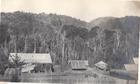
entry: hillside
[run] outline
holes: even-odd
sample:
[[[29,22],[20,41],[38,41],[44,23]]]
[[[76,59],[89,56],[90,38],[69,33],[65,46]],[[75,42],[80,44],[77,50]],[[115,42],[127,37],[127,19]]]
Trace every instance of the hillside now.
[[[137,48],[138,50],[138,41],[139,35],[138,37],[139,31],[138,33],[139,29],[140,17],[134,16],[127,16],[125,17],[120,18],[110,17],[102,17],[92,21],[89,23],[90,27],[89,27],[90,29],[95,26],[97,26],[103,29],[106,29],[114,31],[119,31],[123,33],[123,34],[126,33],[127,42],[129,47],[128,49],[132,49],[130,53],[127,55],[129,55],[133,56],[131,55],[137,56],[136,52],[137,53],[138,52]],[[136,55],[134,55],[135,52]]]
[[[54,64],[64,64],[63,66],[67,65],[68,60],[73,59],[85,59],[89,60],[90,67],[95,65],[93,64],[99,61],[102,60],[106,62],[113,68],[122,68],[124,63],[125,64],[133,62],[132,59],[133,56],[138,56],[138,40],[139,30],[138,25],[140,22],[140,17],[130,16],[120,18],[110,17],[102,17],[94,20],[88,23],[68,16],[52,14],[47,14],[43,13],[37,14],[21,12],[15,12],[13,13],[1,13],[0,35],[0,43],[1,47],[5,47],[7,48],[9,52],[24,52],[29,53],[33,52],[42,53],[50,52],[53,60]]]

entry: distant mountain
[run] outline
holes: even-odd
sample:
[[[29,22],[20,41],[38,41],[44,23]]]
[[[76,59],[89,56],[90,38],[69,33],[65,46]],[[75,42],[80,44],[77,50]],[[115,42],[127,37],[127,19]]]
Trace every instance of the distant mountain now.
[[[138,46],[140,18],[140,17],[132,16],[128,16],[120,18],[112,17],[101,17],[94,20],[88,23],[75,18],[63,15],[49,14],[42,13],[38,14],[21,12],[17,11],[18,12],[10,13],[1,13],[0,34],[0,43],[1,47],[7,47],[10,53],[11,52],[23,52],[30,53],[35,51],[38,53],[43,53],[50,52],[53,60],[54,64],[62,64],[67,65],[68,61],[68,60],[75,59],[80,60],[84,59],[89,60],[89,64],[92,68],[93,67],[95,63],[102,60],[106,62],[113,68],[123,68],[123,64],[129,63],[133,62],[132,57],[136,56],[137,58],[138,54]],[[64,59],[64,62],[62,62],[62,59]],[[64,56],[64,58],[61,57]]]
[[[127,32],[134,30],[138,31],[138,25],[140,21],[140,17],[136,16],[127,16],[125,17],[120,18],[112,17],[101,17],[91,21],[90,23],[89,21],[88,28],[90,29],[95,26],[99,26],[100,28],[109,29],[115,29],[113,30],[118,29],[125,31],[129,31]]]
[[[108,58],[115,58],[114,60],[114,63],[116,60],[116,64],[119,59],[119,63],[123,64],[125,63],[132,62],[132,57],[138,57],[138,53],[139,39],[139,35],[140,21],[140,17],[134,16],[128,16],[120,18],[112,17],[101,17],[94,20],[89,23],[88,26],[91,31],[95,33],[95,29],[97,34],[98,31],[100,35],[98,37],[98,33],[96,37],[104,39],[102,38],[111,38],[108,40],[115,39],[117,40],[114,40],[113,44],[109,43],[108,45],[109,45],[119,44],[115,46],[111,48],[111,50],[110,50],[107,48],[106,48],[108,56],[109,56]],[[103,40],[103,42],[106,42],[101,44],[106,44],[107,40]],[[111,51],[114,49],[119,49],[117,50]],[[119,57],[117,58],[114,57]],[[116,66],[115,64],[114,66]],[[106,32],[107,31],[109,32]],[[101,36],[102,35],[104,36]]]
[[[94,20],[89,23],[89,28],[91,28],[95,26],[99,26],[100,28],[109,29],[114,29],[118,28],[116,29],[121,28],[120,24],[121,25],[119,18],[111,17],[101,17],[99,18],[98,18]]]

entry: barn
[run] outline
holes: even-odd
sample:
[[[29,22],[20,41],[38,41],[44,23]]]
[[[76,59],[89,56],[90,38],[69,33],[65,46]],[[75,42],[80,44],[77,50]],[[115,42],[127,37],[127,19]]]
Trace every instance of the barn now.
[[[23,61],[27,64],[23,66],[22,67],[22,72],[30,72],[28,73],[33,72],[42,72],[51,71],[52,67],[52,61],[51,57],[49,53],[10,53],[9,59],[12,63],[12,59],[16,59],[16,55],[20,60],[21,61]]]
[[[69,60],[69,64],[71,65],[71,69],[74,70],[87,70],[88,66],[88,61],[86,60]]]

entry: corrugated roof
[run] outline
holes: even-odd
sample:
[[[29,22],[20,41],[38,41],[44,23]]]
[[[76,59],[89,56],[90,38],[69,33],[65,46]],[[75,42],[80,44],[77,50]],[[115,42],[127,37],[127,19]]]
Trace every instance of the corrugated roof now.
[[[129,71],[134,71],[138,72],[138,64],[124,64],[126,70]]]
[[[135,64],[138,64],[138,58],[136,57],[134,58],[133,59]]]
[[[70,62],[72,69],[86,69],[88,65],[88,61],[86,60],[71,60],[68,62]]]
[[[108,68],[108,64],[102,61],[101,61],[97,63],[96,62],[95,66],[100,68],[103,69],[107,69]]]
[[[17,53],[17,55],[21,60],[27,63],[52,63],[52,60],[50,54],[42,53]],[[10,53],[9,59],[11,60],[11,57],[14,58],[16,54],[16,53]]]

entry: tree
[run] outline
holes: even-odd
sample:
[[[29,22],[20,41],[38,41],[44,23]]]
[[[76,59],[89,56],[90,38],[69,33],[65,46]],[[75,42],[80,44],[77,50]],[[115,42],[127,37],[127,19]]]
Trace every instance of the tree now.
[[[17,54],[14,56],[10,56],[11,60],[9,63],[10,70],[11,70],[13,74],[11,76],[13,77],[9,80],[15,82],[19,82],[20,81],[19,77],[21,74],[22,66],[26,64],[23,59],[22,61],[21,59]],[[6,74],[10,75],[11,74],[5,73]]]
[[[16,68],[23,68],[21,67],[27,63],[23,62],[25,61],[23,60],[16,54],[15,56],[10,56],[11,60],[12,61],[8,64],[10,64],[9,67]]]
[[[0,48],[0,74],[4,74],[4,72],[8,66],[8,54],[7,53],[9,52],[5,52],[7,51],[3,48]]]
[[[9,26],[5,24],[1,23],[0,26],[0,46],[4,47],[8,47],[7,46],[8,41],[9,43],[10,37],[8,30]]]

